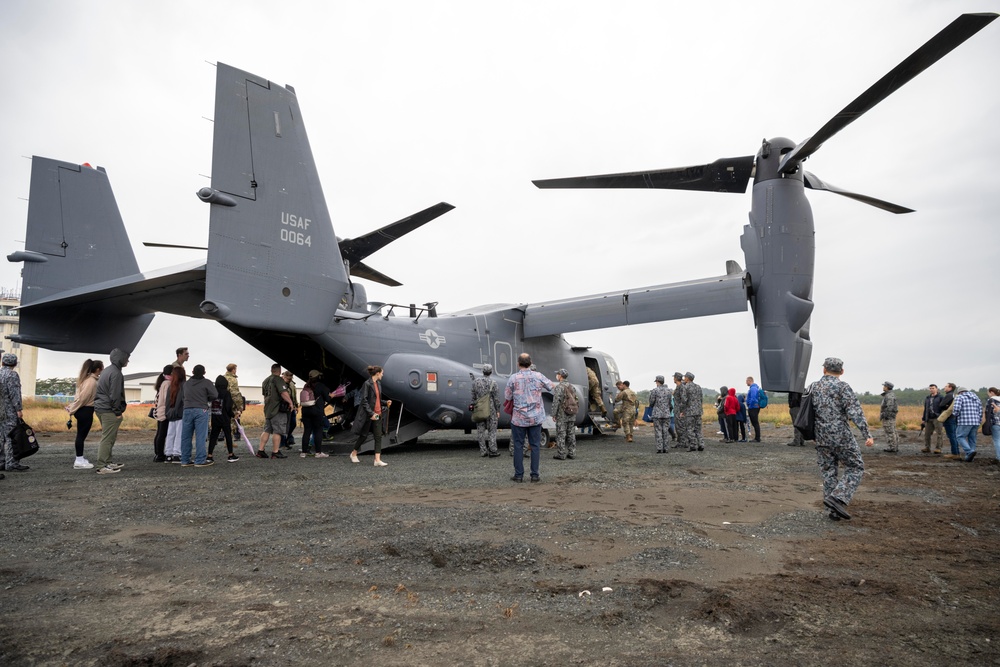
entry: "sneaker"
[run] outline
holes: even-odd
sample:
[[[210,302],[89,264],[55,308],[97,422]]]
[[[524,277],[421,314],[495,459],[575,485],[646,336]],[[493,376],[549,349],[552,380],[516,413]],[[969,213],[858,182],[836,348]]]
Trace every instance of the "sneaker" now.
[[[162,463],[167,462],[167,457],[163,456],[155,456],[154,459],[154,463]]]
[[[315,458],[328,458],[329,454],[321,452],[314,454]]]
[[[239,460],[239,457],[234,454],[230,454],[227,459],[227,462],[231,462],[229,463],[235,462]]]
[[[115,468],[113,469],[119,470],[125,467],[124,464],[116,463],[110,463],[106,465],[108,466],[107,467]]]
[[[375,461],[374,462],[374,466],[377,467],[385,467],[389,465],[383,461],[379,460]]]
[[[112,474],[120,472],[120,469],[111,468],[106,466],[98,469],[97,474],[101,475],[108,474]]]
[[[258,450],[256,454],[257,459],[258,458],[267,459],[269,458],[267,453],[266,453],[262,450]]]
[[[511,481],[518,483],[522,483],[523,479],[522,478],[515,475],[515,476],[510,477]]]
[[[300,458],[307,458],[305,457],[312,455],[306,452],[303,452],[299,454]]]
[[[77,458],[74,464],[74,469],[90,469],[95,466],[85,458],[81,457]]]
[[[976,451],[972,451],[968,456],[964,458],[965,463],[966,462],[973,462],[977,452]]]
[[[15,462],[12,466],[7,466],[5,469],[9,471],[22,472],[30,470],[30,466],[24,465],[19,462]],[[117,472],[117,470],[114,471]]]
[[[214,460],[207,460],[203,463],[194,463],[195,467],[205,467],[214,465]]]
[[[189,462],[182,462],[180,463],[181,467],[193,467],[195,464],[191,461],[187,461]]]
[[[283,459],[288,457],[280,451],[280,448],[278,452],[273,452],[270,456],[271,459]]]
[[[541,477],[535,476],[530,478],[530,482],[534,483],[538,483],[541,481],[540,478]]]
[[[351,454],[350,459],[352,463],[360,463],[360,461],[357,455],[355,454]]]

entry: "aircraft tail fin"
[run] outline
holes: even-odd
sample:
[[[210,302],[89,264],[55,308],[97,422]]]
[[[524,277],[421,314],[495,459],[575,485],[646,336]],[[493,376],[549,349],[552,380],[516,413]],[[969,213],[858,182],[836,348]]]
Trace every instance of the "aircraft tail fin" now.
[[[8,261],[23,262],[19,331],[12,340],[51,349],[70,351],[109,350],[116,346],[131,351],[154,316],[147,312],[111,312],[98,305],[81,306],[88,298],[88,287],[137,276],[138,266],[105,170],[36,156],[32,158],[31,179],[25,249],[8,255]]]
[[[203,188],[197,195],[211,207],[205,299],[200,310],[210,317],[243,327],[276,329],[294,333],[315,334],[326,331],[340,302],[350,290],[347,272],[336,239],[294,89],[218,63],[211,188]]]

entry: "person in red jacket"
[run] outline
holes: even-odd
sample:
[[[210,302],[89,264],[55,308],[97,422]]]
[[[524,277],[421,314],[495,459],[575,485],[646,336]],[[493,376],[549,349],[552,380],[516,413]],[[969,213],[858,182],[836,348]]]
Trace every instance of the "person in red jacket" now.
[[[736,396],[736,392],[735,388],[729,388],[724,404],[724,410],[727,427],[727,432],[729,435],[727,442],[733,442],[736,440],[737,426],[737,414],[740,408],[740,403]]]

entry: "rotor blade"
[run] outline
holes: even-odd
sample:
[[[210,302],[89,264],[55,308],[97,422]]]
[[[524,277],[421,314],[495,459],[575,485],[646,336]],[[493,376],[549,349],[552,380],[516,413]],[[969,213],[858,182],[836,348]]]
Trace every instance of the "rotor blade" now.
[[[403,284],[395,280],[359,261],[351,265],[351,276],[365,279],[392,287],[400,286]]]
[[[827,191],[847,197],[896,214],[904,214],[914,210],[869,196],[847,191],[822,181],[819,177],[809,172],[803,172],[805,187],[815,190],[820,190]]]
[[[194,246],[186,245],[170,244],[151,242],[143,242],[143,245],[147,247],[155,247],[179,249],[191,249],[207,251],[207,247]]]
[[[540,180],[533,181],[536,187],[544,189],[553,188],[650,188],[739,193],[745,193],[752,174],[755,156],[745,156],[734,158],[722,158],[710,164],[652,171],[613,174]]]
[[[340,240],[339,246],[343,258],[351,263],[351,270],[362,260],[392,242],[454,208],[454,206],[444,201],[415,214],[357,238]]]
[[[975,14],[963,14],[918,49],[826,123],[819,131],[785,155],[779,166],[779,173],[793,173],[801,162],[817,150],[830,138],[865,113],[997,18],[997,13],[979,13]]]

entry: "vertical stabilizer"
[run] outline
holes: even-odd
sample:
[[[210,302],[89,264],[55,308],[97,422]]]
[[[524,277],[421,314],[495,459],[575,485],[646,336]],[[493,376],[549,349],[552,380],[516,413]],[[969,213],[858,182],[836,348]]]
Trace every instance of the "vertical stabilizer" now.
[[[30,253],[41,255],[46,261],[25,261],[21,305],[26,306],[73,288],[137,274],[138,268],[129,239],[105,170],[36,156],[32,158],[31,178],[25,248]]]
[[[202,311],[209,316],[241,326],[310,334],[325,332],[342,298],[348,291],[348,276],[338,247],[294,90],[220,63],[218,64],[213,154],[212,187],[198,192],[200,198],[211,205],[206,291]]]

